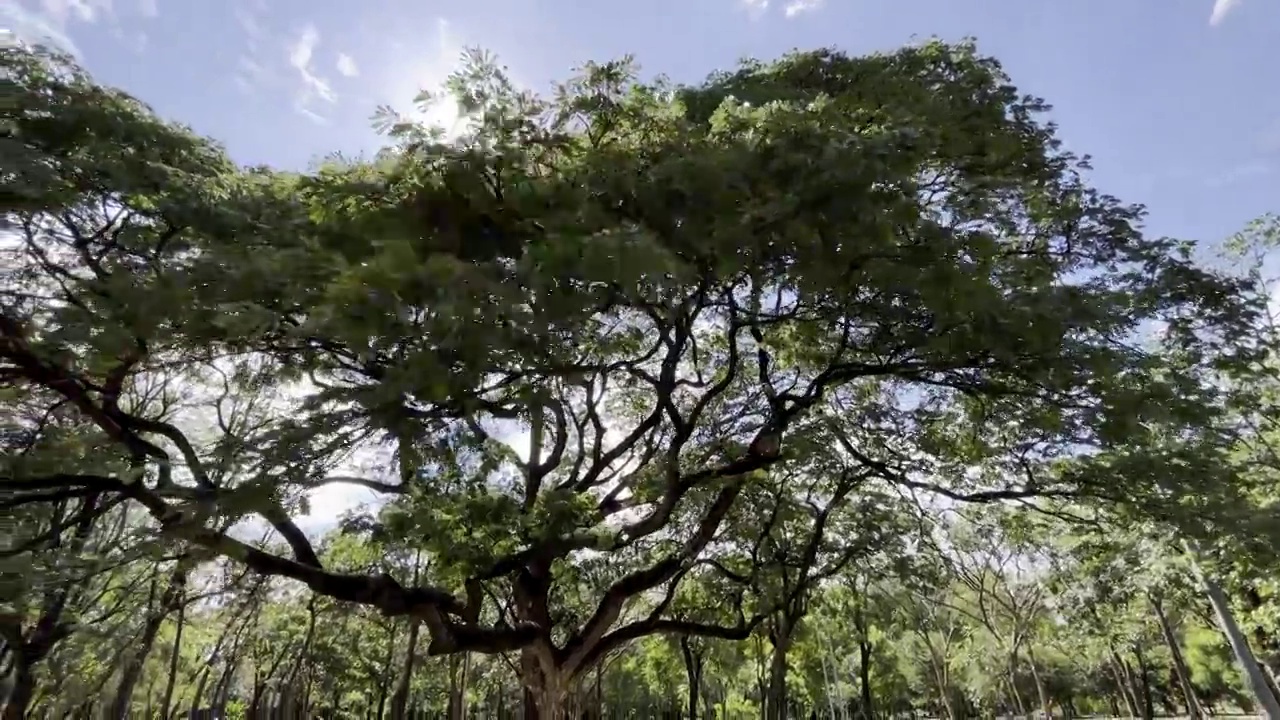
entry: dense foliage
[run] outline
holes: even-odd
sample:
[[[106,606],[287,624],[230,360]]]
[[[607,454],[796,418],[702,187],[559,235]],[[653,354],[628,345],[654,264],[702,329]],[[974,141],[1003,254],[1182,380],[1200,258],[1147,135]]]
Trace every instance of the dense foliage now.
[[[3,48],[0,406],[0,664],[8,694],[4,717],[152,717],[194,712],[255,717],[648,717],[936,714],[1205,712],[1214,707],[1279,713],[1280,615],[1274,588],[1274,334],[1264,271],[1275,225],[1266,219],[1239,236],[1230,273],[1194,261],[1190,244],[1143,234],[1142,211],[1089,186],[1086,162],[1062,150],[1040,100],[1020,94],[995,62],[969,46],[932,42],[886,54],[799,53],[713,75],[695,87],[639,80],[630,60],[588,65],[547,98],[514,87],[490,58],[478,53],[448,83],[466,121],[454,138],[382,109],[387,147],[370,159],[330,158],[308,173],[237,167],[220,148],[42,49]],[[379,500],[321,528],[304,523],[317,490],[337,483],[372,491]]]

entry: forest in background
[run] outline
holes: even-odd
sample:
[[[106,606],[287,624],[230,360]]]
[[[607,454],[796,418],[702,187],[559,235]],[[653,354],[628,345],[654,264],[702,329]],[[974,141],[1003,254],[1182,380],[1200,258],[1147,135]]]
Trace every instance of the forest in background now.
[[[473,50],[445,88],[460,108],[464,129],[452,136],[385,107],[375,116],[387,146],[372,157],[327,157],[305,173],[235,165],[220,146],[89,77],[69,57],[26,45],[0,48],[0,695],[3,720],[27,718],[837,718],[1254,714],[1280,719],[1280,567],[1277,563],[1277,331],[1268,272],[1280,222],[1265,216],[1221,244],[1145,236],[1141,210],[1090,186],[1087,161],[1063,150],[1041,99],[1024,95],[976,45],[930,42],[871,56],[817,50],[739,66],[693,86],[640,78],[631,59],[587,64],[545,97],[513,85],[493,58]],[[380,498],[318,529],[300,524],[318,488],[356,485]]]

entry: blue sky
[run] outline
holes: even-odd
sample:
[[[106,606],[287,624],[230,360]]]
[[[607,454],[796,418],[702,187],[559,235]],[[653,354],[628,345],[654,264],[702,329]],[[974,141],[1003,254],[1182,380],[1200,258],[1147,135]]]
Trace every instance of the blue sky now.
[[[474,0],[432,3],[407,0],[0,0],[0,28],[32,40],[48,38],[76,54],[100,81],[125,88],[167,115],[223,142],[238,161],[300,168],[327,151],[363,152],[378,147],[368,119],[381,102],[407,109],[418,88],[438,86],[466,46],[478,45],[497,53],[519,82],[541,90],[582,62],[634,53],[647,73],[665,73],[680,81],[694,81],[745,56],[769,58],[791,49],[833,45],[851,52],[889,49],[930,34],[950,40],[975,35],[983,52],[998,56],[1021,89],[1048,98],[1069,148],[1095,156],[1094,182],[1106,191],[1150,207],[1149,232],[1216,242],[1264,212],[1280,211],[1280,72],[1271,49],[1280,33],[1280,2],[1273,0],[667,0],[633,3]],[[324,521],[368,494],[339,485],[316,495],[314,519]]]
[[[433,87],[447,75],[464,46],[478,45],[497,53],[520,82],[541,90],[582,61],[635,53],[644,70],[691,82],[746,55],[768,58],[792,48],[834,45],[853,52],[892,48],[919,36],[977,37],[983,51],[1001,58],[1018,86],[1049,99],[1069,148],[1095,156],[1095,183],[1126,200],[1142,202],[1151,208],[1150,231],[1194,239],[1219,239],[1263,212],[1276,210],[1280,176],[1280,74],[1267,43],[1280,37],[1280,4],[1272,0],[653,0],[647,3],[555,2],[548,0],[474,0],[432,3],[408,0],[0,0],[0,27],[30,38],[50,37],[74,52],[101,81],[123,87],[169,116],[221,140],[239,161],[300,168],[327,150],[366,151],[378,145],[367,120],[380,102],[406,109],[419,87]]]

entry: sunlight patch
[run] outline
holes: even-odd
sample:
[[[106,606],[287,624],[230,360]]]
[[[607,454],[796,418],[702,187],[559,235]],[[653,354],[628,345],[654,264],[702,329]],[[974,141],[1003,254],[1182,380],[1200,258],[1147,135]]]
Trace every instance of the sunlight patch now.
[[[407,120],[430,126],[443,128],[448,136],[456,134],[460,123],[460,110],[455,100],[440,91],[451,73],[459,67],[463,49],[463,45],[446,19],[438,19],[436,25],[437,42],[432,50],[405,64],[402,71],[386,79],[381,94],[389,105],[393,107]],[[406,104],[425,90],[433,94],[432,102],[424,105],[416,104],[406,109]]]
[[[1217,26],[1234,10],[1240,6],[1242,0],[1215,0],[1209,20],[1210,26]]]

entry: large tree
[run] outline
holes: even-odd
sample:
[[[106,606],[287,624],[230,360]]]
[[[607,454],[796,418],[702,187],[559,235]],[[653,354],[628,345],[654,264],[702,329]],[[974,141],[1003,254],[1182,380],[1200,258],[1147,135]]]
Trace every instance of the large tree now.
[[[449,84],[469,122],[452,140],[388,115],[389,147],[372,160],[334,159],[308,175],[235,168],[216,146],[159,119],[134,99],[96,85],[64,59],[18,47],[1,50],[10,87],[2,196],[7,239],[0,332],[0,377],[10,389],[51,410],[73,408],[105,449],[38,472],[13,467],[3,489],[34,502],[126,499],[149,512],[160,535],[205,547],[265,574],[301,581],[317,593],[421,621],[432,653],[521,651],[522,678],[543,718],[560,718],[573,681],[619,645],[658,632],[746,637],[753,619],[717,626],[671,616],[662,602],[712,544],[751,479],[823,460],[833,478],[843,472],[971,500],[1080,492],[1048,471],[1053,458],[1126,441],[1155,415],[1165,425],[1195,419],[1205,406],[1185,377],[1133,342],[1154,321],[1189,343],[1244,321],[1234,282],[1194,267],[1182,246],[1140,233],[1141,210],[1093,190],[1042,118],[1045,103],[1019,94],[996,62],[967,45],[929,44],[862,58],[822,50],[747,65],[691,88],[638,81],[628,61],[586,66],[548,100],[519,90],[479,54]],[[375,531],[412,539],[441,559],[434,586],[328,568],[292,518],[306,490],[342,479],[390,497]],[[290,550],[278,555],[219,529],[252,515],[272,526]],[[397,459],[356,477],[349,467],[377,446]]]

